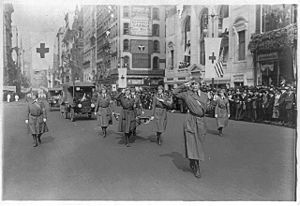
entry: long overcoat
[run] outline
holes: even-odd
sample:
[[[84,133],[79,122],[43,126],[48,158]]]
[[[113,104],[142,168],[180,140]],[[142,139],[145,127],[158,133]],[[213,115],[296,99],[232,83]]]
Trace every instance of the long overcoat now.
[[[46,122],[43,121],[44,118],[48,118],[47,117],[45,106],[43,102],[39,100],[35,100],[37,101],[32,101],[28,102],[27,109],[27,113],[26,113],[28,121],[28,126],[31,133],[32,134],[42,134],[46,132],[48,132],[48,128]]]
[[[154,116],[154,131],[162,133],[165,132],[167,124],[167,109],[171,104],[169,101],[168,97],[164,94],[160,95],[156,94],[157,95],[154,95],[152,103],[152,116]],[[159,100],[159,99],[164,100],[164,102],[160,101]]]
[[[226,97],[224,99],[220,97],[218,97],[216,101],[215,113],[217,116],[216,120],[217,122],[217,126],[218,128],[222,127],[226,127],[228,124],[228,115],[230,114],[230,110],[229,101]]]
[[[130,96],[127,97],[123,94],[122,94],[116,99],[119,100],[122,108],[120,113],[119,122],[119,131],[121,132],[128,133],[133,132],[136,127],[136,117],[134,107],[135,99]]]
[[[196,93],[189,90],[185,91],[186,90],[184,84],[175,89],[173,93],[176,97],[184,100],[186,104],[188,109],[188,113],[186,119],[184,123],[184,128],[185,150],[186,158],[199,160],[204,161],[205,157],[204,150],[204,144],[207,127],[206,125],[205,116],[206,110],[211,109],[211,105],[206,93],[200,91],[200,90]]]
[[[110,95],[106,94],[104,94],[106,95],[100,94],[97,99],[96,108],[95,106],[95,111],[98,112],[98,117],[99,125],[102,127],[108,127],[111,123],[112,125],[112,114],[110,106],[111,99]]]

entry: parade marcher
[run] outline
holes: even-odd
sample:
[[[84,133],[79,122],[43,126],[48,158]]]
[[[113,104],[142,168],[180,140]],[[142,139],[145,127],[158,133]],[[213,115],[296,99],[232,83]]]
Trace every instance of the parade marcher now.
[[[162,138],[161,136],[163,132],[165,132],[167,124],[167,108],[171,106],[172,105],[172,101],[169,98],[164,92],[164,89],[162,85],[158,86],[158,90],[157,94],[154,95],[152,103],[152,115],[151,119],[154,120],[155,120],[155,124],[156,140],[157,144],[161,145],[162,143]]]
[[[241,95],[239,89],[237,89],[237,91],[235,95],[234,96],[234,100],[236,109],[235,114],[235,120],[239,120],[240,118],[240,112],[242,105],[241,99]]]
[[[97,118],[102,129],[103,137],[105,138],[107,134],[107,127],[112,124],[112,111],[110,105],[112,101],[111,102],[111,98],[109,94],[107,94],[107,90],[106,87],[102,87],[101,90],[101,94],[98,96],[96,105],[95,106],[95,115],[99,114],[98,115],[98,118]]]
[[[15,97],[15,101],[18,102],[19,101],[19,97],[16,93]]]
[[[210,98],[206,93],[200,91],[200,87],[199,83],[194,81],[189,82],[184,84],[175,89],[173,93],[177,98],[183,99],[187,106],[188,110],[186,121],[184,123],[184,130],[185,146],[186,158],[188,158],[190,162],[190,167],[194,173],[195,177],[200,178],[201,174],[199,162],[204,160],[204,142],[206,131],[205,113],[209,109],[211,109]]]
[[[122,109],[119,120],[120,128],[119,126],[120,131],[121,131],[125,133],[125,144],[128,148],[130,146],[129,143],[130,137],[136,127],[136,119],[135,115],[134,106],[135,101],[134,98],[132,98],[129,87],[123,90],[122,91],[121,93],[117,95],[116,99],[120,102]]]
[[[145,113],[144,112],[142,106],[141,100],[139,96],[139,95],[136,94],[136,92],[135,88],[131,88],[131,96],[134,100],[134,108],[135,118],[136,118],[141,115]],[[135,127],[132,132],[133,140],[134,141],[135,141],[136,135],[136,127]]]
[[[217,121],[217,125],[220,137],[221,136],[223,135],[223,128],[227,126],[228,124],[228,119],[230,116],[230,110],[229,101],[227,97],[226,98],[223,90],[221,90],[217,99],[216,98],[215,116],[215,117]]]
[[[38,143],[41,144],[41,135],[46,132],[48,132],[48,128],[46,123],[47,119],[47,116],[45,106],[43,102],[42,101],[38,99],[38,93],[34,92],[32,96],[33,100],[28,103],[27,111],[26,115],[27,119],[25,121],[29,128],[34,140],[34,147],[38,146]]]

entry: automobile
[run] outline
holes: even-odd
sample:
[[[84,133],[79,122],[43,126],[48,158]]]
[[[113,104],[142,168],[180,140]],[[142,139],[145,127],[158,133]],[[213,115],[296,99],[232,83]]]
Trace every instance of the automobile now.
[[[63,91],[60,106],[60,111],[62,115],[65,119],[69,118],[72,122],[75,121],[76,117],[82,115],[86,115],[91,119],[93,114],[95,110],[95,103],[92,97],[95,90],[95,86],[93,83],[85,82],[76,82],[74,83],[64,84],[63,87]]]
[[[62,88],[49,88],[47,94],[47,101],[49,105],[49,110],[52,111],[53,111],[54,108],[60,108],[60,98],[62,94]]]

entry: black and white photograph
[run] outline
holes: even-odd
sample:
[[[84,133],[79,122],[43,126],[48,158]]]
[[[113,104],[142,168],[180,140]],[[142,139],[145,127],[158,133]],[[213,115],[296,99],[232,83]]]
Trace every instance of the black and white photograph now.
[[[297,137],[297,96],[299,59],[298,24],[298,1],[217,1],[153,1],[35,0],[6,0],[1,2],[2,18],[2,48],[1,91],[2,161],[1,202],[22,205],[67,202],[84,205],[94,202],[104,204],[165,204],[202,204],[249,203],[285,203],[289,205],[297,205],[297,167],[298,144]]]

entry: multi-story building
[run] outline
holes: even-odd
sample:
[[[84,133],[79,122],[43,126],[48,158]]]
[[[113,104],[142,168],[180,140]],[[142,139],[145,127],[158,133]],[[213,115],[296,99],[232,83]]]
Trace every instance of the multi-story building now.
[[[82,7],[83,13],[83,38],[84,42],[83,55],[83,80],[86,81],[94,81],[94,77],[96,72],[96,6],[92,5],[85,5]]]
[[[262,84],[261,77],[267,75],[260,75],[261,72],[257,70],[257,66],[253,63],[253,49],[250,50],[248,46],[251,40],[251,35],[256,32],[261,33],[261,29],[263,22],[262,14],[266,15],[270,11],[260,9],[255,5],[213,5],[207,6],[195,5],[169,6],[166,13],[166,40],[167,50],[166,48],[167,63],[165,79],[165,84],[166,88],[171,88],[182,82],[186,81],[193,76],[201,76],[205,83],[211,84],[237,86]],[[205,49],[205,37],[218,37],[222,38],[220,47],[222,52],[223,65],[224,77],[216,77],[212,79],[205,77],[206,66],[205,65]],[[294,11],[286,9],[289,6],[281,5],[281,14],[292,14]],[[270,51],[263,50],[268,54]],[[274,85],[279,82],[273,81]],[[290,20],[289,23],[294,23]]]
[[[118,83],[118,68],[127,68],[127,85],[132,86],[155,86],[159,84],[163,84],[164,71],[165,67],[165,6],[111,6],[103,6],[98,8],[98,19],[102,19],[97,28],[97,52],[98,68],[103,73],[99,77],[103,76],[106,81],[100,79],[100,83]]]
[[[3,17],[3,64],[4,68],[3,75],[4,85],[11,85],[13,84],[14,72],[14,66],[12,58],[12,20],[11,16],[14,11],[13,6],[12,4],[4,4]]]

